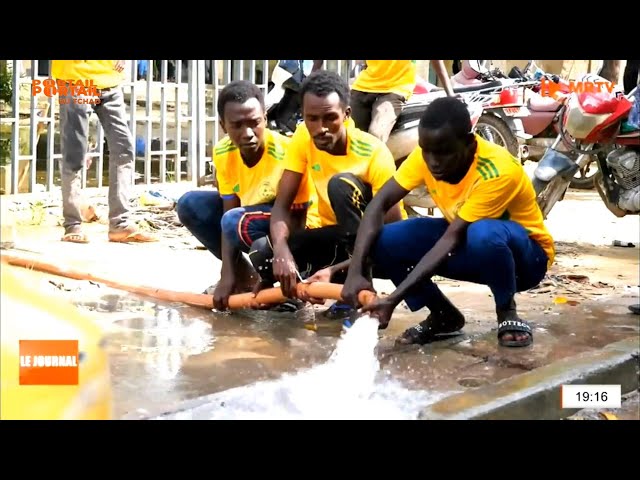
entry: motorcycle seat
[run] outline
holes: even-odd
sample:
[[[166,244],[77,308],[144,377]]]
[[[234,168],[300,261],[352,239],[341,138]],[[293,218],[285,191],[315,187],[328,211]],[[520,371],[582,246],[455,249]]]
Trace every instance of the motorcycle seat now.
[[[408,104],[403,108],[398,117],[392,131],[395,131],[400,129],[409,128],[417,124],[421,118],[422,114],[429,104],[429,102],[420,103]]]
[[[541,95],[535,95],[530,98],[527,103],[528,108],[534,111],[547,112],[555,112],[559,110],[562,105],[551,97],[545,97]]]

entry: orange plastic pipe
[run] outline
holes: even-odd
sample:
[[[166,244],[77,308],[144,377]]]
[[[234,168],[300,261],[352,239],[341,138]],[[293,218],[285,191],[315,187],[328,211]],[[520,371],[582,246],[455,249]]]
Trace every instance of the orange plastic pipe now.
[[[192,306],[213,309],[213,295],[199,294],[161,289],[149,286],[131,284],[101,276],[92,274],[73,267],[58,265],[52,262],[15,253],[1,252],[0,259],[8,264],[79,280],[89,280],[97,283],[101,283],[113,288],[151,297],[164,301],[185,303]],[[237,309],[257,307],[262,304],[275,304],[284,302],[287,298],[283,296],[280,287],[262,290],[254,297],[252,293],[246,293],[231,295],[229,299],[229,308],[233,310]],[[342,284],[316,282],[314,283],[298,283],[296,287],[298,296],[305,293],[312,297],[337,300],[341,300]],[[376,298],[375,292],[363,291],[359,295],[360,302],[364,305]]]

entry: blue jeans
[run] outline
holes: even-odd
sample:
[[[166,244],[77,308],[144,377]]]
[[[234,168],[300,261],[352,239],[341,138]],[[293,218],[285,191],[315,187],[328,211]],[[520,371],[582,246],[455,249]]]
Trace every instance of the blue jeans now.
[[[218,192],[214,191],[193,191],[185,193],[178,201],[176,208],[177,214],[181,222],[212,254],[221,260],[221,243],[222,235],[226,236],[225,240],[246,253],[254,241],[269,234],[269,224],[272,205],[266,204],[234,208],[223,214],[223,202]]]
[[[466,239],[436,270],[436,275],[453,279],[487,285],[493,293],[497,309],[507,309],[515,293],[538,285],[546,274],[548,257],[539,244],[530,238],[522,226],[512,221],[487,219],[474,222],[468,227]],[[384,226],[372,250],[372,261],[398,286],[415,266],[443,235],[449,225],[445,219],[433,218],[415,218],[390,224]],[[413,312],[425,306],[431,311],[435,311],[443,294],[429,278],[418,283],[404,300]]]

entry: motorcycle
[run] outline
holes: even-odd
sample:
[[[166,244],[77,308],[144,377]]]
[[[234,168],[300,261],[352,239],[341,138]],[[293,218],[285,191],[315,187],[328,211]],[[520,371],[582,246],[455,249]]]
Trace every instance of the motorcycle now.
[[[538,162],[542,157],[547,149],[551,147],[560,131],[559,121],[561,117],[562,102],[549,95],[542,95],[546,83],[546,90],[552,81],[553,88],[564,94],[571,92],[570,82],[555,75],[548,74],[541,69],[531,60],[522,72],[516,69],[514,73],[525,79],[540,82],[537,86],[527,91],[523,104],[519,110],[523,131],[517,133],[521,141],[521,162],[530,161]],[[571,180],[570,187],[578,189],[590,189],[594,187],[593,179],[598,165],[595,156],[590,156],[585,164]],[[588,80],[593,75],[585,75],[584,79]]]
[[[484,113],[478,123],[477,133],[485,139],[491,142],[505,147],[514,157],[521,158],[522,154],[521,143],[529,137],[525,132],[522,117],[527,113],[522,107],[526,90],[536,87],[540,82],[531,79],[523,74],[515,75],[511,73],[508,77],[499,69],[490,70],[487,65],[489,61],[483,60],[465,60],[461,62],[460,69],[451,79],[453,86],[484,85],[485,89],[469,94],[469,100],[475,102],[482,102],[484,109]],[[493,86],[498,81],[498,87]]]
[[[501,78],[505,88],[496,95],[494,91],[473,100],[483,102],[485,112],[478,125],[478,134],[490,141],[504,146],[524,164],[527,161],[537,162],[551,146],[559,132],[558,124],[561,102],[549,96],[542,95],[544,82],[552,82],[559,91],[566,93],[570,91],[570,83],[556,75],[546,73],[531,59],[521,71],[518,67],[513,67],[507,76],[498,69],[490,71],[486,65],[486,61],[466,60],[461,63],[461,69],[451,80],[463,84],[478,84]],[[593,176],[597,169],[596,157],[591,158],[571,181],[571,188],[588,189],[593,188]],[[506,78],[513,79],[511,83]]]
[[[313,60],[280,60],[273,70],[268,92],[265,98],[265,106],[267,115],[268,127],[288,136],[292,135],[298,123],[302,122],[300,98],[298,94],[303,81],[310,74],[313,64]]]
[[[557,202],[562,200],[576,172],[595,156],[599,171],[593,177],[595,188],[608,209],[618,217],[640,213],[640,126],[637,118],[640,107],[640,95],[637,87],[626,96],[621,91],[590,93],[572,93],[565,97],[560,108],[559,134],[538,164],[532,179],[538,202],[545,219]],[[630,123],[630,112],[634,113],[634,120]]]

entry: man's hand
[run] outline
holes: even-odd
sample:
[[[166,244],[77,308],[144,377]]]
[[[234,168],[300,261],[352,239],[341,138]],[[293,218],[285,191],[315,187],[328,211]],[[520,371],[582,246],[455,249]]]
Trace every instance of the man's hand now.
[[[114,69],[119,73],[123,71],[125,67],[125,60],[117,60],[114,65]]]
[[[390,296],[383,298],[378,298],[372,302],[364,306],[360,310],[360,312],[369,314],[379,320],[379,329],[386,329],[389,323],[394,310],[398,303],[400,303]]]
[[[280,283],[282,294],[288,298],[296,298],[296,285],[298,281],[298,273],[295,261],[287,244],[284,242],[274,247],[274,254],[272,268],[274,278]]]
[[[222,312],[228,310],[228,303],[229,297],[234,290],[235,286],[235,279],[221,279],[219,283],[216,285],[213,296],[214,308],[218,311]]]
[[[333,271],[332,267],[328,267],[323,269],[319,270],[314,274],[305,280],[304,283],[308,283],[321,282],[326,283],[330,282]],[[311,297],[305,291],[298,297],[302,300],[314,304],[324,305],[326,300],[321,298]]]
[[[332,275],[332,267],[328,267],[323,269],[319,270],[307,279],[304,281],[308,283],[319,282],[329,283]]]
[[[373,286],[372,281],[364,277],[361,273],[357,273],[350,270],[343,287],[341,295],[343,300],[348,304],[356,308],[360,306],[358,298],[359,293],[363,290],[368,290],[375,293],[375,290]]]
[[[257,282],[256,282],[253,288],[252,293],[255,298],[259,293],[261,291],[268,288],[272,288],[273,284],[271,281],[263,279]],[[265,310],[270,308],[274,305],[268,304],[259,304],[252,308],[259,310]]]

